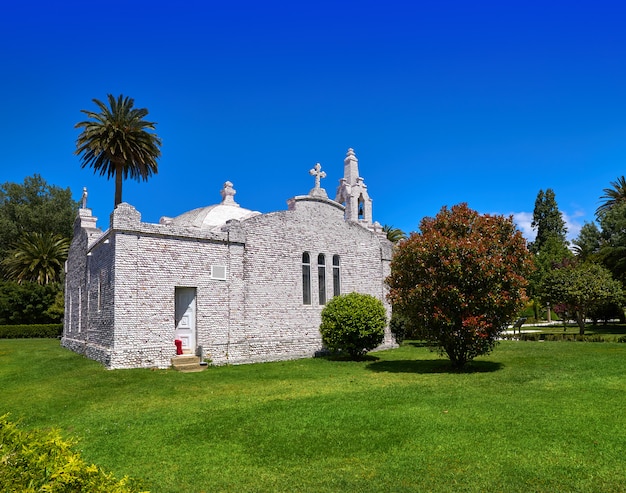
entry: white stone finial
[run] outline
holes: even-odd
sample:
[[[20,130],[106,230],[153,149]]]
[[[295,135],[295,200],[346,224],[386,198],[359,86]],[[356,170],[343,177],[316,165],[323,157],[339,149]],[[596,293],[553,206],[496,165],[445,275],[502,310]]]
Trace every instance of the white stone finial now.
[[[318,197],[322,197],[327,198],[326,192],[321,186],[321,178],[325,178],[327,174],[323,171],[321,171],[321,164],[317,163],[314,168],[309,171],[310,175],[315,176],[315,186],[309,193],[309,195]]]
[[[82,199],[82,207],[80,208],[86,209],[87,207],[87,198],[88,196],[87,187],[83,187]]]
[[[221,205],[240,206],[234,200],[234,196],[236,192],[231,181],[226,181],[223,186],[222,190],[220,192],[222,199]]]
[[[354,185],[357,181],[359,176],[358,164],[358,160],[356,156],[353,148],[349,148],[344,159],[344,176],[347,180],[350,185]]]

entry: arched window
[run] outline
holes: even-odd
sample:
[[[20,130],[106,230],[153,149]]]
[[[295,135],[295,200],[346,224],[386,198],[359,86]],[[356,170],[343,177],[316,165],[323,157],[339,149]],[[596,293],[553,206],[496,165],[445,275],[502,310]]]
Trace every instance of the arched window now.
[[[104,273],[101,269],[99,276],[98,275],[97,294],[97,312],[100,313],[102,309],[102,293],[103,275]]]
[[[341,293],[340,270],[340,260],[339,255],[334,255],[333,258],[333,296],[339,296]]]
[[[362,194],[360,194],[358,200],[358,219],[361,220],[365,219],[364,203],[364,199]]]
[[[83,299],[81,286],[79,286],[78,289],[78,333],[81,333],[82,325],[82,306],[83,302],[82,297]]]
[[[302,282],[303,304],[307,305],[311,305],[311,273],[310,256],[308,252],[304,252],[302,255]]]
[[[318,279],[319,301],[319,305],[325,305],[326,301],[326,286],[325,263],[325,254],[318,254]]]

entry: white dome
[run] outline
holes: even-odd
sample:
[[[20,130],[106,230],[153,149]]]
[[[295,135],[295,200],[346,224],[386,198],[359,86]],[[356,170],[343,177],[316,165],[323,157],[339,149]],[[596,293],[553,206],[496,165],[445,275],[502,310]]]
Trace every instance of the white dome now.
[[[233,188],[231,183],[227,181],[221,191],[223,201],[219,204],[213,205],[192,210],[182,214],[174,218],[162,218],[160,223],[187,228],[195,228],[207,231],[219,229],[230,220],[243,220],[260,214],[259,212],[240,207],[233,199],[236,192]]]
[[[243,220],[259,214],[259,212],[253,211],[237,206],[219,204],[192,210],[174,218],[168,223],[176,226],[198,228],[204,230],[211,230],[224,225],[228,220]]]

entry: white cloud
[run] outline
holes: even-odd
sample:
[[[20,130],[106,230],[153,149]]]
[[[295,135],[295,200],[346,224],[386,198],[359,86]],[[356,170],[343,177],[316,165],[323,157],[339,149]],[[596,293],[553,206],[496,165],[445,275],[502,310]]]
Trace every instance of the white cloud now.
[[[515,223],[529,243],[535,240],[536,232],[531,226],[533,216],[532,212],[515,212],[511,214]],[[580,219],[582,218],[583,214],[579,212],[575,212],[572,216],[562,211],[562,215],[567,229],[567,239],[570,241],[576,238],[578,235],[582,226]]]
[[[515,223],[520,230],[524,236],[529,242],[534,241],[536,233],[531,226],[533,214],[528,212],[515,212],[517,213],[512,213],[513,219]]]
[[[580,219],[582,218],[583,214],[579,212],[576,212],[571,216],[564,212],[562,213],[567,229],[567,239],[570,241],[578,237],[580,231],[583,224],[581,224]]]

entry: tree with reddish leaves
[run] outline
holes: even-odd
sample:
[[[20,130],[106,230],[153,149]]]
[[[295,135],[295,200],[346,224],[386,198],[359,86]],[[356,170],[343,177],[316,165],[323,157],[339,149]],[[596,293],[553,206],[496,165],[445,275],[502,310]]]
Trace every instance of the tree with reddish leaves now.
[[[412,233],[410,237],[396,247],[387,283],[390,289],[389,298],[395,311],[406,318],[422,338],[438,348],[442,355],[447,355],[456,368],[460,368],[477,356],[489,353],[495,345],[500,334],[513,319],[526,300],[525,290],[528,278],[533,269],[532,257],[521,233],[514,224],[512,218],[496,215],[480,214],[463,203],[449,208],[443,207],[435,218],[425,218],[421,221],[419,233]]]

